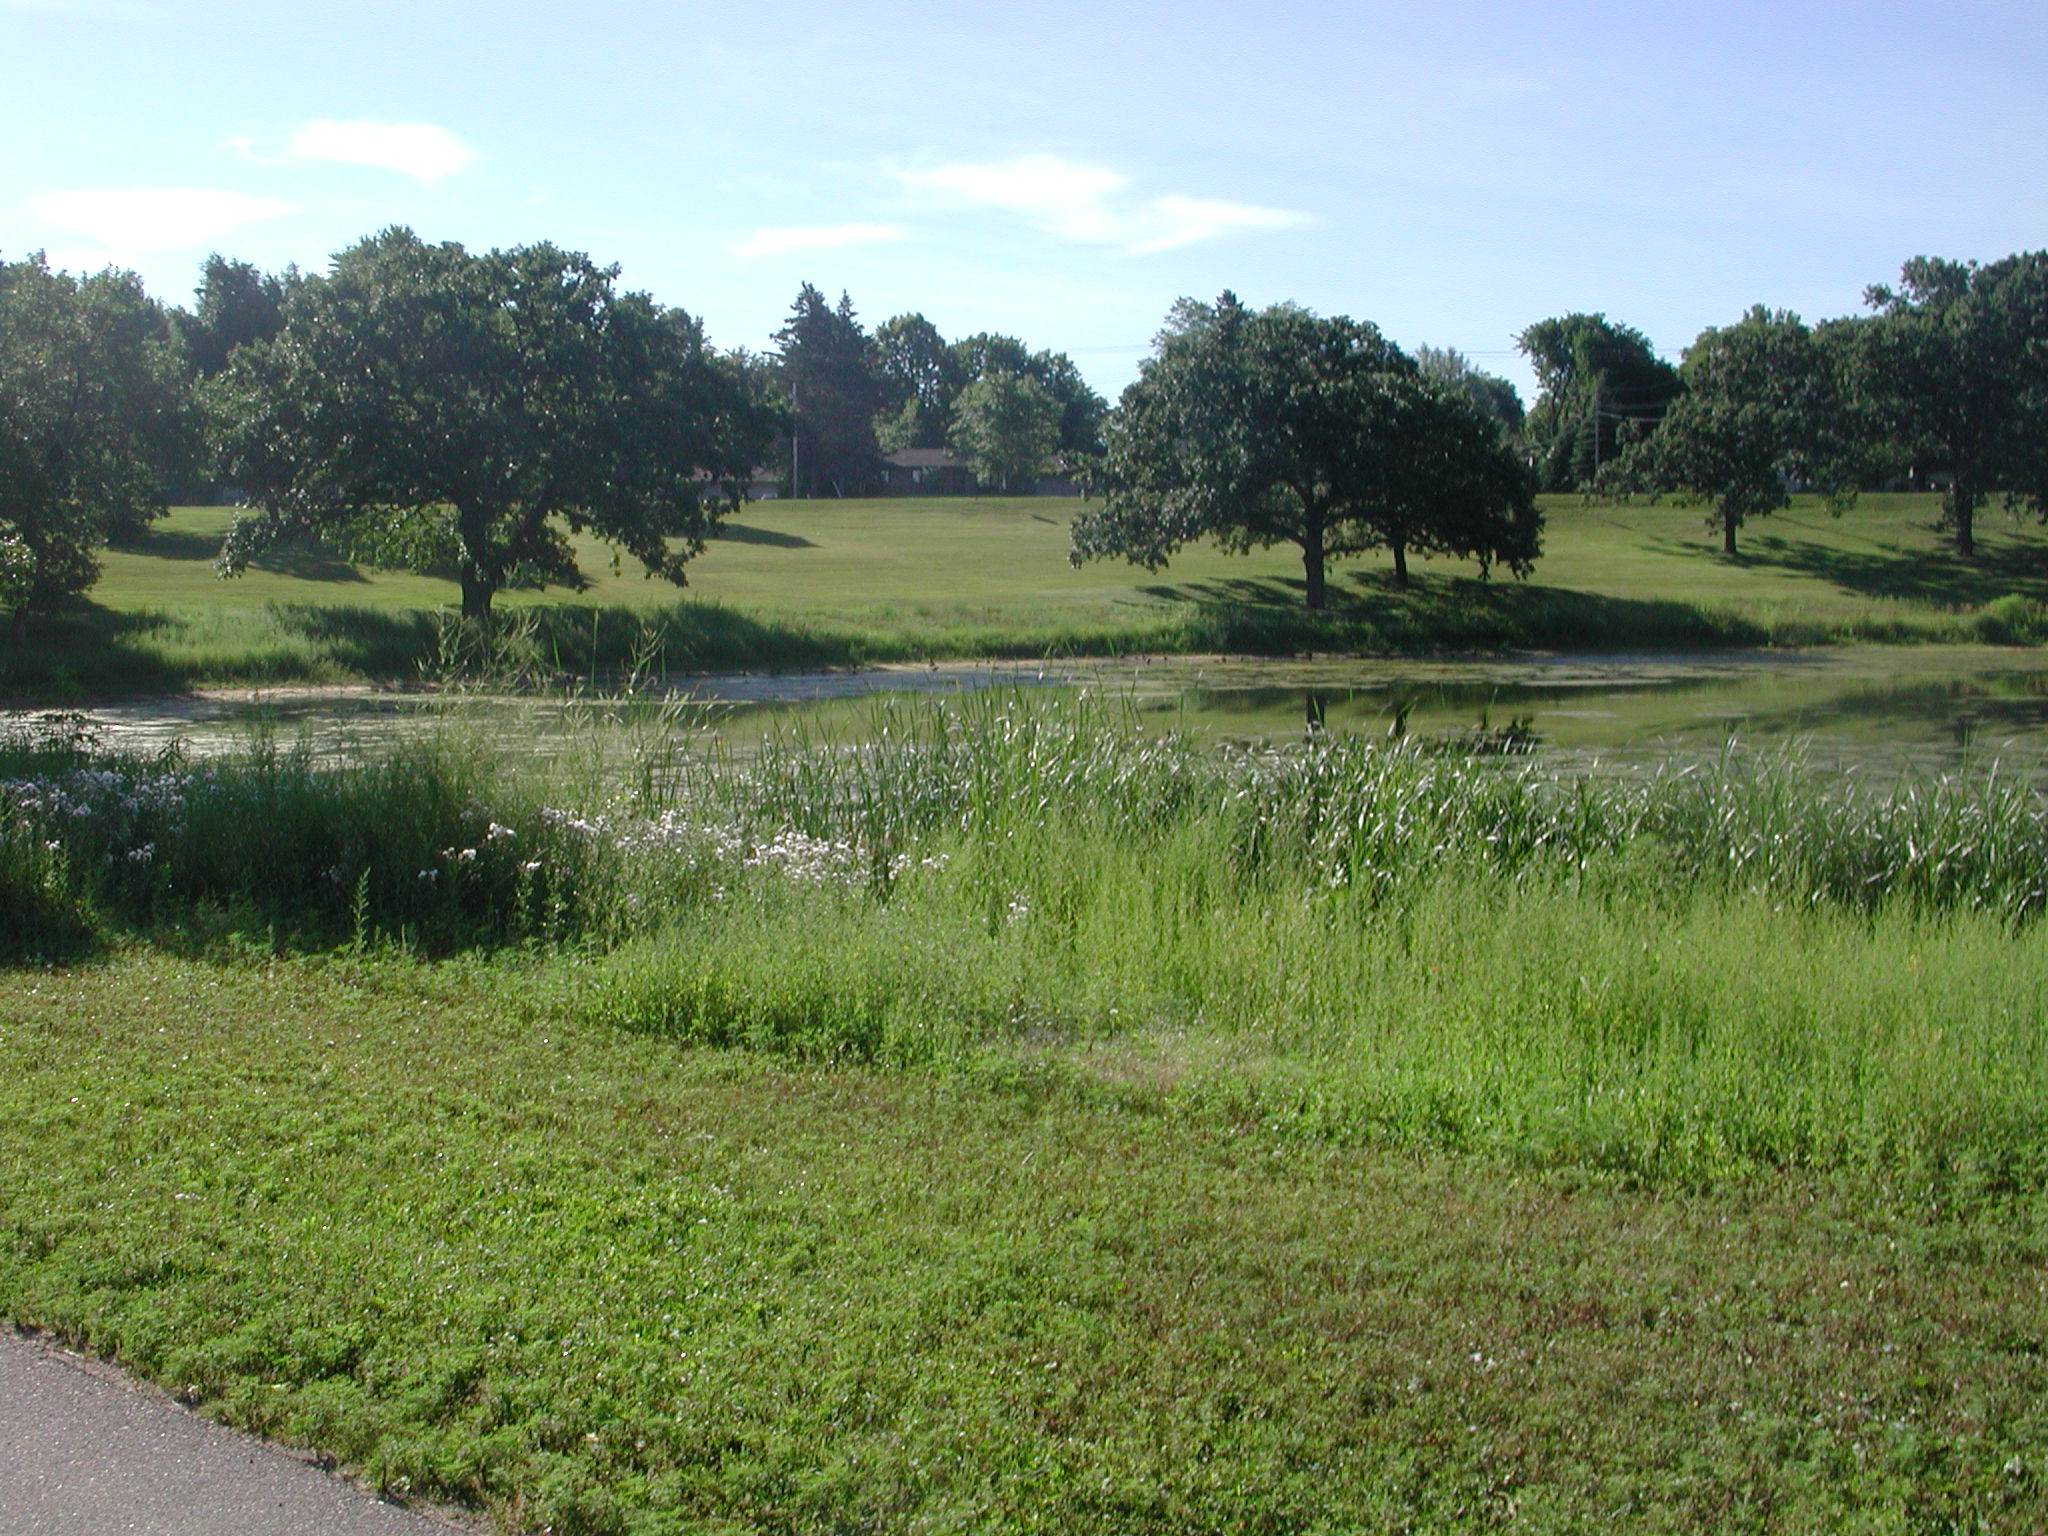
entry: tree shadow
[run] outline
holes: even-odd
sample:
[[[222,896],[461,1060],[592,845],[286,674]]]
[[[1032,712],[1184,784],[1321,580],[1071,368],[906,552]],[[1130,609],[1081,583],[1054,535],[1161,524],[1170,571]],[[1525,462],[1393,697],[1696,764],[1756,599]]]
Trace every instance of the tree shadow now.
[[[219,555],[223,541],[220,535],[151,526],[122,535],[109,541],[109,547],[123,553],[173,560],[213,562]]]
[[[1803,542],[1755,539],[1742,562],[1750,566],[1771,567],[1829,582],[1842,591],[1865,596],[1911,601],[1952,608],[1977,607],[2010,592],[2040,601],[2048,600],[2048,551],[2031,544],[1980,545],[1976,556],[1966,561],[1950,551],[1849,550]]]
[[[1224,604],[1304,608],[1306,587],[1304,579],[1279,577],[1214,577],[1175,583],[1158,583],[1138,588],[1142,594],[1166,601],[1199,604]]]
[[[815,543],[804,536],[744,523],[727,523],[719,526],[711,536],[713,540],[732,543],[781,548],[815,548]]]
[[[1706,611],[1682,601],[1624,598],[1506,580],[1415,573],[1406,589],[1395,586],[1392,571],[1347,571],[1330,582],[1330,606],[1315,612],[1304,607],[1301,581],[1282,578],[1219,578],[1142,587],[1148,596],[1185,605],[1190,643],[1195,647],[1267,655],[1318,649],[1409,654],[1433,651],[1484,653],[1529,650],[1575,651],[1706,648],[1762,644],[1770,638],[1762,627],[1734,615]]]
[[[353,564],[332,552],[312,547],[281,546],[270,549],[249,561],[250,569],[308,581],[326,583],[368,583],[369,578]]]

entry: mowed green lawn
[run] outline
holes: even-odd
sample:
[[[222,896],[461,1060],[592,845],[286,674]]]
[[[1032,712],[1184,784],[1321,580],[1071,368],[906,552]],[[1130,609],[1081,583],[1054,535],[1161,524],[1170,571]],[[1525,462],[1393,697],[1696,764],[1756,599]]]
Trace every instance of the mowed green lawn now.
[[[1289,546],[1236,555],[1192,545],[1158,573],[1115,560],[1074,569],[1066,559],[1077,500],[956,498],[754,503],[691,564],[687,589],[650,580],[594,539],[581,542],[585,589],[501,593],[499,611],[529,615],[529,671],[605,676],[646,662],[671,671],[961,659],[1162,653],[1399,654],[1665,650],[1874,641],[2013,643],[2048,638],[2048,537],[2001,515],[1985,517],[1979,557],[1964,563],[1941,546],[1933,497],[1871,496],[1842,518],[1805,503],[1745,530],[1743,555],[1725,558],[1698,508],[1586,506],[1570,496],[1549,499],[1545,552],[1530,580],[1480,579],[1469,562],[1416,559],[1414,588],[1397,592],[1383,553],[1337,564],[1327,612],[1305,612],[1299,554]],[[218,580],[212,565],[233,512],[223,508],[179,508],[106,560],[88,602],[0,649],[0,697],[53,700],[93,693],[166,691],[207,684],[364,681],[441,673],[457,592],[451,580],[361,569],[314,549],[277,549],[235,581]]]
[[[1070,566],[1068,527],[1083,502],[1051,498],[755,502],[691,565],[686,597],[796,618],[850,620],[883,608],[901,613],[1100,617],[1180,599],[1299,600],[1301,561],[1290,545],[1233,556],[1206,545],[1191,546],[1157,573],[1119,561]],[[1932,496],[1870,495],[1842,517],[1806,502],[1744,530],[1744,554],[1727,560],[1698,508],[1585,506],[1575,497],[1545,497],[1545,547],[1531,584],[1617,598],[1725,605],[1761,615],[1793,610],[1824,621],[1872,610],[1974,607],[2009,592],[2048,600],[2048,544],[2037,527],[1990,517],[1978,560],[1964,563],[1939,546]],[[94,600],[118,612],[192,603],[215,605],[321,602],[410,608],[446,606],[455,600],[454,583],[407,574],[359,570],[331,557],[295,552],[273,553],[238,580],[219,581],[210,564],[233,514],[221,508],[179,508],[127,549],[109,551]],[[586,592],[506,593],[505,603],[571,601],[601,605],[668,606],[678,590],[612,564],[607,546],[582,540]],[[1340,564],[1335,587],[1340,604],[1380,593],[1389,579],[1390,560],[1377,553]],[[1471,576],[1470,563],[1422,559],[1415,566],[1427,576]]]

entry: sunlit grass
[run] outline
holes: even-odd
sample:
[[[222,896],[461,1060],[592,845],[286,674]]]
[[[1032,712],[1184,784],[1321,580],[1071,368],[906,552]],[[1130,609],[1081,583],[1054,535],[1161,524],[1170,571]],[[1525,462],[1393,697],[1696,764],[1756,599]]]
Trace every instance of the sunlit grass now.
[[[845,743],[793,728],[738,756],[673,712],[628,711],[546,765],[502,756],[457,718],[386,755],[336,766],[275,746],[202,766],[113,764],[73,747],[20,748],[6,769],[14,952],[86,943],[89,932],[176,932],[187,945],[258,932],[295,945],[397,945],[428,954],[563,944],[591,956],[575,1006],[609,1022],[692,1042],[907,1066],[956,1065],[992,1048],[1068,1056],[1112,1039],[1153,1055],[1193,1100],[1221,1099],[1336,1141],[1424,1142],[1695,1179],[1760,1166],[1969,1167],[2030,1181],[2048,1165],[2034,1107],[2048,1098],[2048,1062],[2035,1047],[2048,988],[2048,811],[2028,783],[1997,777],[1875,786],[1808,773],[1795,757],[1733,753],[1713,768],[1641,779],[1567,780],[1538,768],[1344,740],[1252,751],[1152,735],[1100,701],[997,694],[880,704]]]
[[[2048,631],[2048,574],[2038,528],[1987,524],[1979,558],[1963,563],[1937,546],[1932,498],[1872,496],[1841,519],[1804,504],[1756,525],[1735,561],[1718,554],[1696,508],[1583,506],[1574,498],[1549,498],[1545,553],[1533,582],[1478,581],[1468,566],[1423,561],[1415,589],[1396,592],[1375,556],[1338,566],[1328,612],[1303,612],[1299,564],[1285,548],[1236,557],[1194,546],[1157,574],[1119,563],[1067,564],[1067,525],[1082,504],[1052,499],[758,503],[692,564],[686,592],[614,569],[602,545],[583,546],[584,591],[501,594],[505,612],[530,612],[543,652],[566,672],[618,670],[642,655],[672,670],[940,659],[1225,651],[1257,653],[1634,649],[1869,641],[2035,643]],[[356,569],[320,552],[278,552],[232,583],[216,580],[211,562],[231,512],[185,507],[107,558],[90,606],[0,650],[0,691],[41,694],[292,680],[413,679],[434,652],[432,614],[453,606],[453,585],[424,576]]]
[[[2048,1478],[2048,1290],[2044,1286],[2048,812],[2034,790],[1998,779],[1872,787],[1771,755],[1653,779],[1578,781],[1438,750],[1332,741],[1253,751],[1155,735],[1100,699],[993,695],[877,704],[844,736],[797,723],[735,753],[689,709],[589,700],[569,749],[542,763],[504,750],[458,707],[386,756],[329,764],[271,741],[208,764],[110,759],[82,738],[17,736],[0,763],[0,1313],[116,1357],[211,1411],[359,1467],[380,1488],[473,1504],[515,1530],[670,1536],[695,1529],[1540,1530],[2032,1529]]]

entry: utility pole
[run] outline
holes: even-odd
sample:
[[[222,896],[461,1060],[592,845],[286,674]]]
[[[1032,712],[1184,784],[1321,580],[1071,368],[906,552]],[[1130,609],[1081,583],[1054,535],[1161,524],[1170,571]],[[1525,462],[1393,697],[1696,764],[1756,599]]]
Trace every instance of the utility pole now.
[[[792,471],[791,490],[793,500],[801,497],[799,442],[798,392],[796,382],[792,380],[789,391],[791,410],[791,463]]]

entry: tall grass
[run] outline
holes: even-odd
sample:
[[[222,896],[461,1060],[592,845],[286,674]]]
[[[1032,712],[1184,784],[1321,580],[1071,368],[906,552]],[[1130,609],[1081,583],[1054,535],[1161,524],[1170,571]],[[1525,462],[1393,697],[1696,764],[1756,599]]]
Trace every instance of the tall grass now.
[[[2040,1048],[2048,986],[2048,806],[2017,777],[1875,785],[1811,773],[1795,757],[1730,754],[1712,768],[1637,779],[1567,779],[1542,769],[1339,740],[1248,751],[1146,735],[1111,701],[983,694],[879,703],[857,740],[786,731],[745,756],[718,750],[679,713],[618,710],[553,767],[515,764],[455,719],[386,758],[336,766],[264,742],[230,763],[114,763],[81,744],[18,742],[1,758],[8,888],[40,894],[5,919],[11,953],[51,950],[76,925],[320,945],[568,946],[556,973],[568,1005],[631,1029],[813,1057],[983,1067],[1027,1056],[1084,1081],[1147,1081],[1170,1107],[1328,1139],[1427,1142],[1688,1179],[1759,1165],[1868,1166],[2032,1183],[2048,1175],[2048,1065]]]

